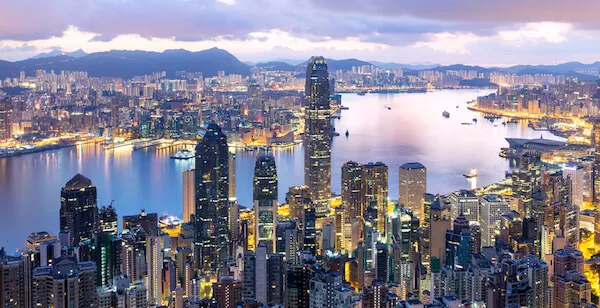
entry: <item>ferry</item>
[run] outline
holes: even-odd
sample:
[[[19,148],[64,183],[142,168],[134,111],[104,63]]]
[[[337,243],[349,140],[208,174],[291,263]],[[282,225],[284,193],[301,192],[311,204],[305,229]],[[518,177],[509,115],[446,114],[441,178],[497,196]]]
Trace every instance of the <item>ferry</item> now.
[[[391,106],[390,105],[386,105],[385,108],[389,110],[391,110]]]
[[[477,121],[477,118],[473,118],[472,121],[476,123],[477,123],[478,119]]]
[[[345,135],[347,138],[349,136],[349,132],[350,131],[346,130]]]
[[[450,113],[446,111],[445,110],[442,114],[443,117],[448,118],[450,117]]]
[[[171,156],[172,159],[185,160],[190,159],[194,157],[194,153],[191,151],[187,149],[184,149],[179,151],[173,156]]]
[[[477,172],[475,168],[472,168],[469,173],[465,174],[462,175],[466,178],[473,178],[477,177]]]
[[[473,125],[473,123],[469,122],[462,122],[461,125]]]
[[[361,96],[365,96],[367,92],[363,91],[359,92],[357,92],[357,95]]]

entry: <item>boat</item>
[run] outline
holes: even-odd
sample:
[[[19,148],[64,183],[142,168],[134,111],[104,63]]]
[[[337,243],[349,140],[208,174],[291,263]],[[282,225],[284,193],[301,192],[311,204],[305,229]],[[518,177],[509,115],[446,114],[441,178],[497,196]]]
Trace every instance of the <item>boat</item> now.
[[[461,125],[473,125],[473,123],[467,122],[462,122]]]
[[[518,122],[518,120],[513,118],[513,119],[508,120],[506,123],[510,123],[508,124],[512,123],[517,124]]]
[[[459,105],[457,105],[456,108],[459,108]]]
[[[187,149],[184,149],[179,151],[173,156],[171,156],[172,159],[185,160],[190,159],[194,157],[194,153],[191,151]]]
[[[367,92],[361,91],[362,92],[357,92],[357,95],[361,96],[365,96]]]
[[[391,106],[390,105],[386,105],[385,108],[388,108],[386,109],[391,110]]]
[[[442,114],[443,117],[448,118],[450,117],[450,113],[446,111],[445,110]]]
[[[347,129],[345,135],[347,137],[349,136],[349,132]]]
[[[502,125],[506,125],[508,124],[504,121],[503,120]]]
[[[472,121],[476,123],[478,121],[477,118],[473,118]]]
[[[462,175],[466,178],[473,178],[477,177],[477,172],[475,168],[472,168],[469,173],[465,174]]]

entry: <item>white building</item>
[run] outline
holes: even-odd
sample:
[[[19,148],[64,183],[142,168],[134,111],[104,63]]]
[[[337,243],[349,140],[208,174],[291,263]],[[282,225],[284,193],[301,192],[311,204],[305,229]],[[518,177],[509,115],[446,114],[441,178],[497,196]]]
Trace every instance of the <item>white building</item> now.
[[[481,231],[481,238],[482,246],[495,246],[496,240],[496,236],[498,236],[500,231],[500,224],[502,216],[510,211],[509,201],[499,195],[493,194],[482,196],[480,203],[481,205],[480,221]]]

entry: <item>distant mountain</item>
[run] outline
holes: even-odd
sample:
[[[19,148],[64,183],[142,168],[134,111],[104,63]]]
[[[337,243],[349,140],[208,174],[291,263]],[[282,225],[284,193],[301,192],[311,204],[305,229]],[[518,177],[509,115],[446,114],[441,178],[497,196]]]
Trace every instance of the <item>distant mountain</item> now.
[[[259,63],[254,66],[256,66],[268,71],[295,71],[299,68],[296,66],[288,63],[282,62],[275,61],[271,62]]]
[[[451,70],[472,70],[476,71],[480,73],[485,73],[491,71],[489,70],[491,69],[478,66],[472,66],[460,64],[456,64],[452,65],[444,66],[439,66],[432,68],[433,70],[438,71],[445,72]]]
[[[392,62],[385,62],[371,61],[369,62],[381,68],[386,69],[394,69],[417,70],[424,70],[431,69],[442,65],[439,64],[435,64],[430,62],[416,63],[404,64]]]
[[[205,77],[216,76],[218,71],[224,71],[228,74],[250,75],[250,66],[239,61],[235,56],[224,50],[216,48],[212,48],[204,51],[194,52],[183,50],[167,50],[161,53],[157,52],[114,50],[106,52],[93,53],[79,58],[63,55],[53,57],[30,59],[10,63],[10,65],[0,63],[0,77],[18,77],[19,71],[24,70],[27,75],[33,75],[36,69],[53,70],[58,72],[62,70],[85,71],[91,76],[107,76],[128,78],[160,71],[166,71],[169,76],[173,75],[175,71],[202,72]]]
[[[347,71],[351,71],[352,67],[365,66],[370,66],[374,64],[368,62],[352,58],[348,59],[339,60],[329,59],[326,58],[326,62],[328,66],[328,71],[333,72],[338,70]],[[301,69],[305,70],[308,63],[308,60],[298,65]]]
[[[71,52],[65,52],[59,49],[55,49],[47,53],[41,53],[31,58],[34,59],[47,58],[66,55],[75,58],[79,58],[87,55],[87,53],[81,49]]]

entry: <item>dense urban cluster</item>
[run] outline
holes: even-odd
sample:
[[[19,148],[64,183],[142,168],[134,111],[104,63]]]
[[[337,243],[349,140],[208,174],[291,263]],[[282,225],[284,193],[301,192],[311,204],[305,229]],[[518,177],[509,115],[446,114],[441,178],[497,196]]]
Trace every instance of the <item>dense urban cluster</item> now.
[[[331,140],[335,133],[330,119],[342,105],[331,87],[341,85],[349,74],[369,76],[361,84],[386,78],[370,67],[354,69],[352,73],[334,74],[337,82],[332,83],[325,58],[313,56],[307,64],[303,98],[291,92],[270,93],[264,80],[247,86],[245,96],[214,91],[199,95],[193,93],[205,84],[237,86],[243,78],[233,75],[204,78],[193,73],[180,80],[165,80],[161,74],[129,80],[87,77],[85,73],[39,74],[17,80],[48,88],[47,92],[27,92],[9,97],[2,105],[12,104],[10,116],[0,110],[0,129],[14,129],[9,135],[51,134],[60,131],[91,133],[101,127],[109,137],[158,138],[177,136],[195,142],[194,169],[183,171],[183,219],[144,212],[119,218],[113,205],[98,207],[96,188],[91,179],[77,173],[60,191],[60,231],[32,233],[17,256],[0,251],[0,301],[4,307],[292,307],[405,307],[553,307],[557,308],[596,307],[600,293],[600,179],[600,121],[593,121],[591,147],[575,151],[564,144],[537,140],[508,140],[516,164],[499,189],[462,190],[442,195],[427,192],[427,168],[417,161],[389,167],[383,162],[345,162],[342,167],[341,196],[331,196]],[[284,132],[291,133],[290,142],[301,132],[304,145],[304,185],[279,188],[276,161],[267,149],[257,156],[254,169],[252,206],[239,204],[236,194],[236,157],[229,147],[245,137],[238,130],[270,129],[265,138],[282,138]],[[560,115],[597,116],[594,98],[598,84],[566,82],[541,88],[505,89],[477,101],[480,108],[547,114],[552,110]],[[389,168],[398,168],[398,196],[388,195]],[[476,72],[449,71],[444,74],[462,79],[486,77]],[[566,165],[544,159],[548,154],[569,156]],[[286,204],[278,204],[278,190],[288,189]],[[419,76],[431,82],[438,74],[423,73]],[[200,129],[201,140],[195,140]]]

